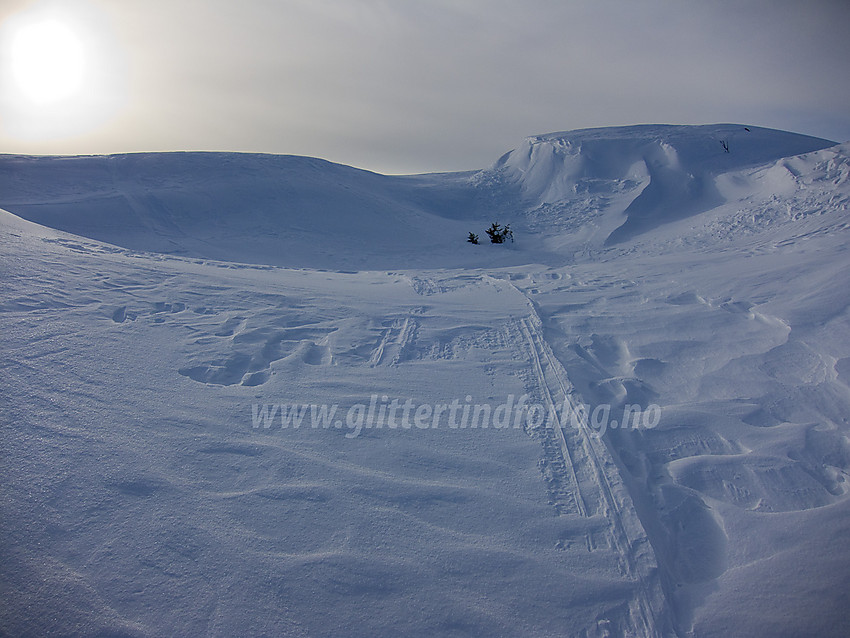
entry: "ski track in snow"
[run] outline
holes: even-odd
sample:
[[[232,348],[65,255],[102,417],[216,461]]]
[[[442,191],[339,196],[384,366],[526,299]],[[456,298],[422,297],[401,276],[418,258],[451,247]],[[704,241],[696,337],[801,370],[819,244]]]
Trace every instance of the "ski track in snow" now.
[[[573,489],[572,500],[579,516],[604,516],[603,542],[617,553],[624,575],[639,582],[636,596],[629,603],[629,617],[625,619],[600,619],[600,623],[614,629],[621,635],[662,636],[662,629],[669,632],[669,625],[661,615],[666,613],[654,557],[645,533],[619,476],[617,468],[600,439],[592,433],[585,419],[578,418],[578,429],[567,426],[556,419],[554,427],[545,429],[544,436],[555,438],[555,445],[544,443],[546,453],[545,462],[555,474],[567,474]],[[560,405],[566,398],[575,406],[585,403],[576,395],[563,367],[554,355],[543,337],[540,318],[535,314],[520,321],[519,326],[532,361],[538,388],[546,406]],[[586,538],[588,550],[595,550],[601,542],[590,533]]]
[[[377,346],[370,357],[369,362],[371,366],[384,365],[395,365],[402,361],[414,341],[418,325],[415,319],[409,316],[399,319],[394,319],[389,327],[385,329]]]

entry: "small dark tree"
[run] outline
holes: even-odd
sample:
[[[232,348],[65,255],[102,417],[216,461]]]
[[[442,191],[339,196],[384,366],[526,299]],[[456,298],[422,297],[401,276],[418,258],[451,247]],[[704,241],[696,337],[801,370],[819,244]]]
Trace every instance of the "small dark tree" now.
[[[473,233],[474,232],[469,232],[467,242],[474,244],[479,244],[479,237],[478,235]]]
[[[503,227],[499,224],[495,222],[485,231],[490,238],[491,243],[499,244],[504,243],[506,239],[510,239],[512,243],[514,241],[513,234],[510,228],[510,224]]]
[[[727,140],[720,140],[720,143],[726,153],[730,152],[729,148],[729,144]]]
[[[491,243],[498,244],[503,243],[504,239],[503,230],[500,224],[494,222],[485,232],[490,237]]]

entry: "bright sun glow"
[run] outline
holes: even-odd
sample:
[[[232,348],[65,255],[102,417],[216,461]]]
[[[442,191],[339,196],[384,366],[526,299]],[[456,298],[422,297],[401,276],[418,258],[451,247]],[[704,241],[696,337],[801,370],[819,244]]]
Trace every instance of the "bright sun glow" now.
[[[112,124],[125,107],[127,98],[127,70],[124,49],[117,38],[113,23],[95,0],[31,0],[25,9],[0,21],[0,138],[33,145],[35,152],[55,152],[62,144],[102,130]]]
[[[17,85],[26,97],[39,104],[52,103],[71,98],[82,88],[86,69],[86,57],[83,45],[79,37],[67,26],[55,20],[48,20],[23,26],[16,33],[12,42],[12,72]]]

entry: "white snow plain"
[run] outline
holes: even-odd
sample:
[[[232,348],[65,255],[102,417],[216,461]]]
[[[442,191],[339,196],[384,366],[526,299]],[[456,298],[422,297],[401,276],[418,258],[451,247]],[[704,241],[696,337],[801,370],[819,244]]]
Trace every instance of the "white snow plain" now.
[[[598,128],[532,137],[484,171],[391,178],[310,158],[220,153],[135,154],[105,157],[0,157],[0,338],[2,345],[2,517],[0,521],[0,634],[11,636],[399,636],[845,636],[850,634],[850,442],[850,210],[850,146],[749,125]],[[341,415],[364,403],[496,407],[523,395],[529,404],[584,404],[598,416],[610,408],[606,428],[582,419],[519,427],[382,426],[353,429],[342,415],[322,428],[261,419],[268,406],[337,405]],[[517,243],[471,245],[464,238],[495,221],[512,224]],[[626,405],[661,410],[655,427],[616,427]]]

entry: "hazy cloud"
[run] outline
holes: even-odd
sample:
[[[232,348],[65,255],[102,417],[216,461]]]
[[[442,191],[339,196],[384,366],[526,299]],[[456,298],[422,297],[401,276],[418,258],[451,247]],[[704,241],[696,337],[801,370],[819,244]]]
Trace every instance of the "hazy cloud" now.
[[[848,77],[850,6],[845,2],[689,2],[525,1],[256,0],[252,1],[88,0],[103,13],[126,62],[128,94],[124,110],[100,130],[79,138],[36,145],[0,136],[0,142],[8,152],[99,152],[183,149],[238,150],[302,154],[389,172],[466,169],[487,166],[525,135],[572,128],[652,122],[677,123],[746,122],[843,140],[850,138],[850,84]]]

